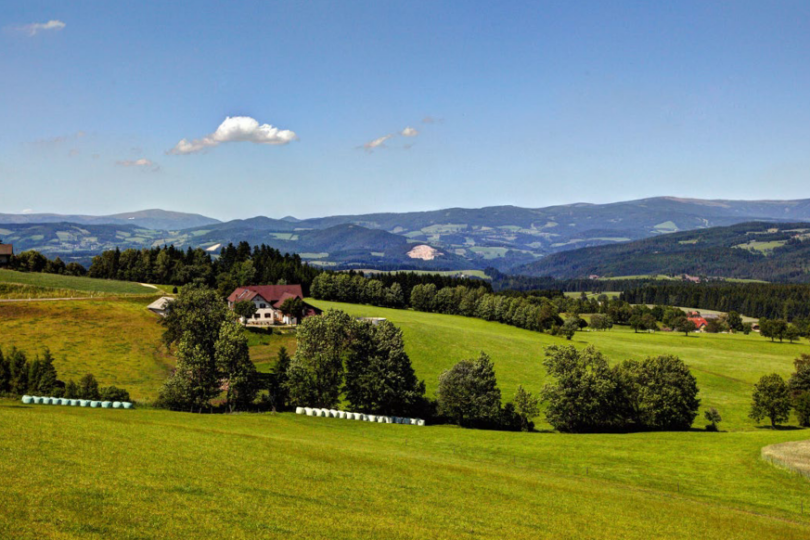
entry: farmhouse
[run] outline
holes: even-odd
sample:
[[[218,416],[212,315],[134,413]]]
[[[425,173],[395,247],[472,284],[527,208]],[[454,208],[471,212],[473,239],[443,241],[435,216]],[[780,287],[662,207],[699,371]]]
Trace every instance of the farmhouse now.
[[[257,309],[253,319],[246,322],[253,324],[272,325],[280,324],[285,325],[296,325],[299,321],[294,315],[282,313],[281,308],[286,300],[297,298],[303,300],[303,293],[300,285],[262,285],[260,286],[250,286],[237,288],[228,298],[228,307],[233,310],[236,303],[246,301],[253,302]],[[304,302],[304,310],[301,318],[320,314],[321,310]]]
[[[694,323],[697,331],[703,331],[708,324],[705,318],[701,316],[689,316],[688,319]]]
[[[13,256],[13,245],[0,243],[0,267],[3,267],[9,265],[11,261],[11,257]]]

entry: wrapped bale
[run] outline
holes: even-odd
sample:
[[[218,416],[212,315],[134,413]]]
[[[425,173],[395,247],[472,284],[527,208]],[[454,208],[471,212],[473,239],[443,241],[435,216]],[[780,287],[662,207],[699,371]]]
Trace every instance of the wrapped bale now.
[[[360,413],[353,413],[353,419],[358,421],[362,420],[362,414]]]
[[[80,400],[79,401],[79,406],[82,407],[89,407],[91,401],[82,399]]]
[[[117,401],[113,401],[115,402],[112,402],[112,408],[115,409],[119,409],[122,407],[121,402]]]
[[[111,402],[107,401],[102,401],[101,403],[101,407],[104,408],[111,408]]]
[[[33,399],[32,397],[27,395],[23,395],[21,399],[23,404],[31,404],[33,403]]]
[[[333,409],[330,409],[329,411],[330,417],[334,418],[338,418],[338,411]]]
[[[374,415],[368,415],[367,420],[370,422],[376,422],[376,416]]]
[[[314,411],[312,408],[306,407],[305,406],[304,411],[307,416],[314,416]]]
[[[90,402],[90,407],[93,408],[97,408],[101,406],[101,402],[93,400],[93,401]]]
[[[415,418],[411,418],[410,421],[410,425],[417,425],[417,419]]]
[[[420,426],[425,426],[425,421],[423,419],[419,419],[417,422],[417,425]]]
[[[381,415],[379,415],[376,417],[376,421],[379,423],[384,423],[384,419],[385,417]]]
[[[339,410],[338,411],[337,417],[340,419],[344,419],[346,418],[346,414],[345,411]]]
[[[393,417],[391,417],[391,423],[399,424],[399,418],[395,416]]]
[[[132,409],[133,407],[133,403],[129,402],[122,402],[122,405],[124,409]]]
[[[304,412],[305,412],[303,407],[296,407],[295,413],[299,415],[304,414]]]
[[[75,406],[79,406],[79,400],[77,399],[70,399],[70,406],[77,407]]]
[[[63,406],[69,406],[70,404],[70,400],[65,398],[60,398],[59,400],[59,404]]]
[[[34,404],[42,404],[44,398],[43,398],[39,396],[34,396],[32,399]]]
[[[319,409],[319,413],[318,416],[321,417],[328,417],[329,415],[328,410],[324,409]]]

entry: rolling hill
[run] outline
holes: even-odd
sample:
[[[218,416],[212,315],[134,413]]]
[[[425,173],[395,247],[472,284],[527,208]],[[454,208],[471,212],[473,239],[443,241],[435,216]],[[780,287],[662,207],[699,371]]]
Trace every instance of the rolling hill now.
[[[804,283],[810,282],[810,226],[806,223],[777,223],[754,222],[678,233],[621,244],[586,248],[551,255],[533,263],[516,269],[517,273],[533,276],[551,276],[557,278],[586,278],[592,275],[603,277],[635,275],[684,274],[721,278],[752,279],[781,282]]]
[[[83,257],[111,247],[137,248],[171,243],[179,247],[214,248],[219,245],[247,241],[253,244],[267,244],[283,251],[294,252],[317,264],[347,268],[414,269],[439,269],[448,270],[496,268],[505,272],[520,268],[533,269],[532,264],[547,256],[580,248],[619,244],[677,232],[730,225],[757,220],[780,222],[810,221],[810,200],[786,201],[715,201],[660,197],[607,204],[574,204],[533,209],[510,206],[502,206],[473,209],[454,208],[424,212],[386,213],[298,219],[288,215],[280,220],[262,216],[222,222],[200,216],[159,211],[149,211],[103,217],[0,214],[0,237],[18,245],[17,249],[39,249],[46,253]],[[406,256],[412,247],[426,244],[442,254],[429,260]],[[203,221],[188,226],[194,219]]]

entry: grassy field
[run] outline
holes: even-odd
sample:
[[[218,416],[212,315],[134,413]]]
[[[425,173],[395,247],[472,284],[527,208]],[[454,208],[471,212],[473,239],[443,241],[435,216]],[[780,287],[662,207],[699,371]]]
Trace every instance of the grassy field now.
[[[727,539],[798,539],[810,536],[810,517],[801,515],[802,500],[810,496],[810,482],[759,460],[759,448],[773,439],[792,440],[804,435],[800,432],[642,434],[617,436],[502,433],[439,427],[420,428],[284,415],[193,415],[149,410],[121,411],[32,406],[0,401],[0,473],[5,482],[0,494],[0,537],[19,539],[247,538],[412,539],[480,538]]]
[[[642,334],[618,328],[610,332],[578,332],[572,343],[580,348],[592,342],[615,361],[666,353],[680,354],[697,376],[704,407],[717,406],[723,416],[722,432],[646,433],[611,435],[567,435],[551,433],[541,420],[538,434],[487,432],[439,426],[421,428],[303,417],[290,414],[193,415],[153,410],[120,411],[24,405],[0,400],[0,509],[0,538],[117,539],[154,538],[529,538],[714,538],[789,539],[810,537],[810,513],[802,515],[803,501],[810,499],[810,481],[761,459],[763,446],[808,439],[807,429],[766,430],[746,418],[753,381],[772,371],[788,375],[793,357],[808,350],[807,344],[773,344],[759,336]],[[56,362],[61,374],[94,370],[104,384],[120,384],[148,396],[155,392],[172,362],[158,344],[161,327],[144,308],[148,298],[0,305],[0,334],[5,348],[11,335],[26,349],[43,344],[78,353]],[[492,356],[504,397],[510,399],[518,383],[536,392],[545,381],[542,347],[567,341],[478,319],[316,301],[320,308],[337,307],[357,316],[383,316],[401,327],[417,373],[434,392],[439,372],[484,350]],[[268,370],[281,344],[294,350],[294,336],[249,332],[252,355],[262,371]]]
[[[406,347],[419,377],[424,378],[429,392],[435,391],[440,373],[462,359],[477,356],[482,350],[492,356],[503,395],[510,400],[519,384],[532,391],[538,391],[547,380],[542,364],[544,347],[553,344],[571,344],[582,347],[592,344],[614,361],[663,354],[678,354],[690,367],[697,378],[704,407],[718,407],[724,419],[723,429],[754,429],[753,422],[747,418],[753,384],[763,375],[774,372],[787,376],[793,369],[792,361],[803,352],[810,352],[807,342],[788,344],[772,343],[756,334],[702,334],[686,337],[682,334],[660,332],[655,334],[635,333],[627,327],[617,327],[607,332],[579,332],[570,343],[561,338],[470,318],[320,301],[314,301],[319,308],[338,308],[356,316],[383,316],[403,329]]]
[[[0,270],[0,283],[12,283],[50,289],[68,289],[85,293],[102,293],[115,295],[136,294],[155,294],[156,290],[150,287],[146,287],[136,283],[51,274],[18,272],[9,270]],[[75,296],[90,296],[90,294],[78,294]]]
[[[157,316],[145,309],[154,297],[127,298],[69,301],[0,303],[0,347],[6,350],[14,345],[32,355],[39,353],[47,346],[56,357],[55,365],[62,380],[77,379],[89,372],[94,374],[103,386],[112,385],[126,388],[135,400],[153,400],[176,362],[161,343],[162,327]],[[265,331],[248,332],[252,358],[260,371],[268,371],[274,363],[279,348],[284,345],[292,355],[296,349],[295,335],[269,334]]]

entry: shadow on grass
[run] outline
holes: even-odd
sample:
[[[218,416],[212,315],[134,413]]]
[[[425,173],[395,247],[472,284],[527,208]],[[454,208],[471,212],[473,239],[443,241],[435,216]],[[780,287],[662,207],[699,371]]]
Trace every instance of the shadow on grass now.
[[[791,425],[781,426],[774,426],[776,427],[768,426],[756,426],[756,429],[762,430],[785,431],[791,431],[804,430],[808,428],[797,426],[789,426]]]

